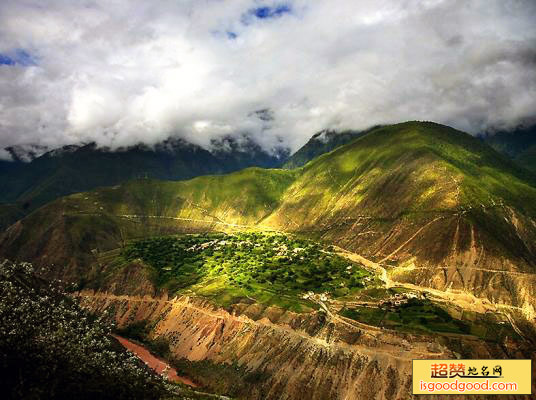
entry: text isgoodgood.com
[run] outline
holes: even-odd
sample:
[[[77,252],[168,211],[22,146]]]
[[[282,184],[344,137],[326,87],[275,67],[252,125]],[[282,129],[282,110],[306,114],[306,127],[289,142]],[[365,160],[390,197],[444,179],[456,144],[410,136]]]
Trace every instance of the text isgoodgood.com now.
[[[428,382],[421,380],[420,385],[421,390],[430,392],[447,391],[467,392],[474,391],[517,391],[517,383],[513,382],[490,382],[490,380],[486,380],[481,382],[461,382],[457,380],[450,382]]]

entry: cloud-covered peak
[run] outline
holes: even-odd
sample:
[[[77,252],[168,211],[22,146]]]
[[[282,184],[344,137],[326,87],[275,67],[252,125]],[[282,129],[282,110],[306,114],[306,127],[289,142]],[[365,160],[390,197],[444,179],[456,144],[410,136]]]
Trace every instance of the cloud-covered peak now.
[[[53,0],[46,3],[31,1],[2,1],[0,5],[0,148],[31,143],[52,148],[74,143],[91,142],[114,148],[144,142],[150,145],[174,136],[209,148],[214,139],[247,135],[268,150],[286,145],[296,150],[314,133],[323,129],[362,129],[372,125],[411,120],[432,120],[476,133],[494,127],[506,129],[533,117],[536,106],[536,2],[529,0],[459,0],[314,1],[202,0],[143,2],[97,0],[89,2]]]

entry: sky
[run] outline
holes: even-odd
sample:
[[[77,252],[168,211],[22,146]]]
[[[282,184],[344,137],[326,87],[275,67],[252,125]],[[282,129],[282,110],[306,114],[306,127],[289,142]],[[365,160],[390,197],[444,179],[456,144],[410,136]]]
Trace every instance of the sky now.
[[[268,151],[282,145],[295,150],[321,129],[364,129],[373,125],[415,120],[431,120],[473,133],[495,129],[507,129],[536,120],[536,0],[313,0],[264,1],[256,0],[174,0],[136,1],[114,0],[1,0],[0,5],[0,158],[8,158],[5,146],[33,144],[50,148],[93,141],[114,148],[143,142],[151,145],[173,135],[207,147],[215,137],[249,134]]]

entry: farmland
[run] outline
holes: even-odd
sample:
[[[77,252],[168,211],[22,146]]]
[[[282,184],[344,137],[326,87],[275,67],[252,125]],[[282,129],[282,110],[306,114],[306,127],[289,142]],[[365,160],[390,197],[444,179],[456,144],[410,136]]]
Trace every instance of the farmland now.
[[[192,289],[202,295],[226,294],[233,293],[239,297],[250,297],[260,301],[268,295],[282,298],[299,298],[304,292],[325,293],[334,297],[341,297],[358,291],[374,282],[373,274],[358,264],[350,261],[334,253],[331,248],[315,242],[277,233],[244,232],[235,234],[209,234],[156,237],[128,243],[119,255],[125,262],[137,260],[141,260],[151,268],[156,285],[173,293]]]

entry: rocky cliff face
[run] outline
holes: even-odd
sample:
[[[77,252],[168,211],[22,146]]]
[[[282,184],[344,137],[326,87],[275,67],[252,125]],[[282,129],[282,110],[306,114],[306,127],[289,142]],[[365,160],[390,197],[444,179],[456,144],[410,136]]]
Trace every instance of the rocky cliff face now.
[[[109,311],[120,327],[136,321],[145,321],[152,327],[150,337],[168,339],[172,356],[193,361],[205,361],[241,371],[239,398],[254,399],[383,399],[387,400],[412,398],[411,391],[412,358],[490,358],[525,357],[526,353],[514,341],[501,347],[466,337],[432,337],[404,334],[364,326],[342,318],[331,318],[320,312],[297,314],[272,307],[265,308],[255,304],[237,304],[227,310],[219,309],[202,299],[186,297],[169,299],[165,294],[159,297],[122,295],[117,289],[115,294],[103,292],[84,291],[78,294],[82,305],[95,312]],[[255,382],[251,382],[250,376],[256,376]]]

